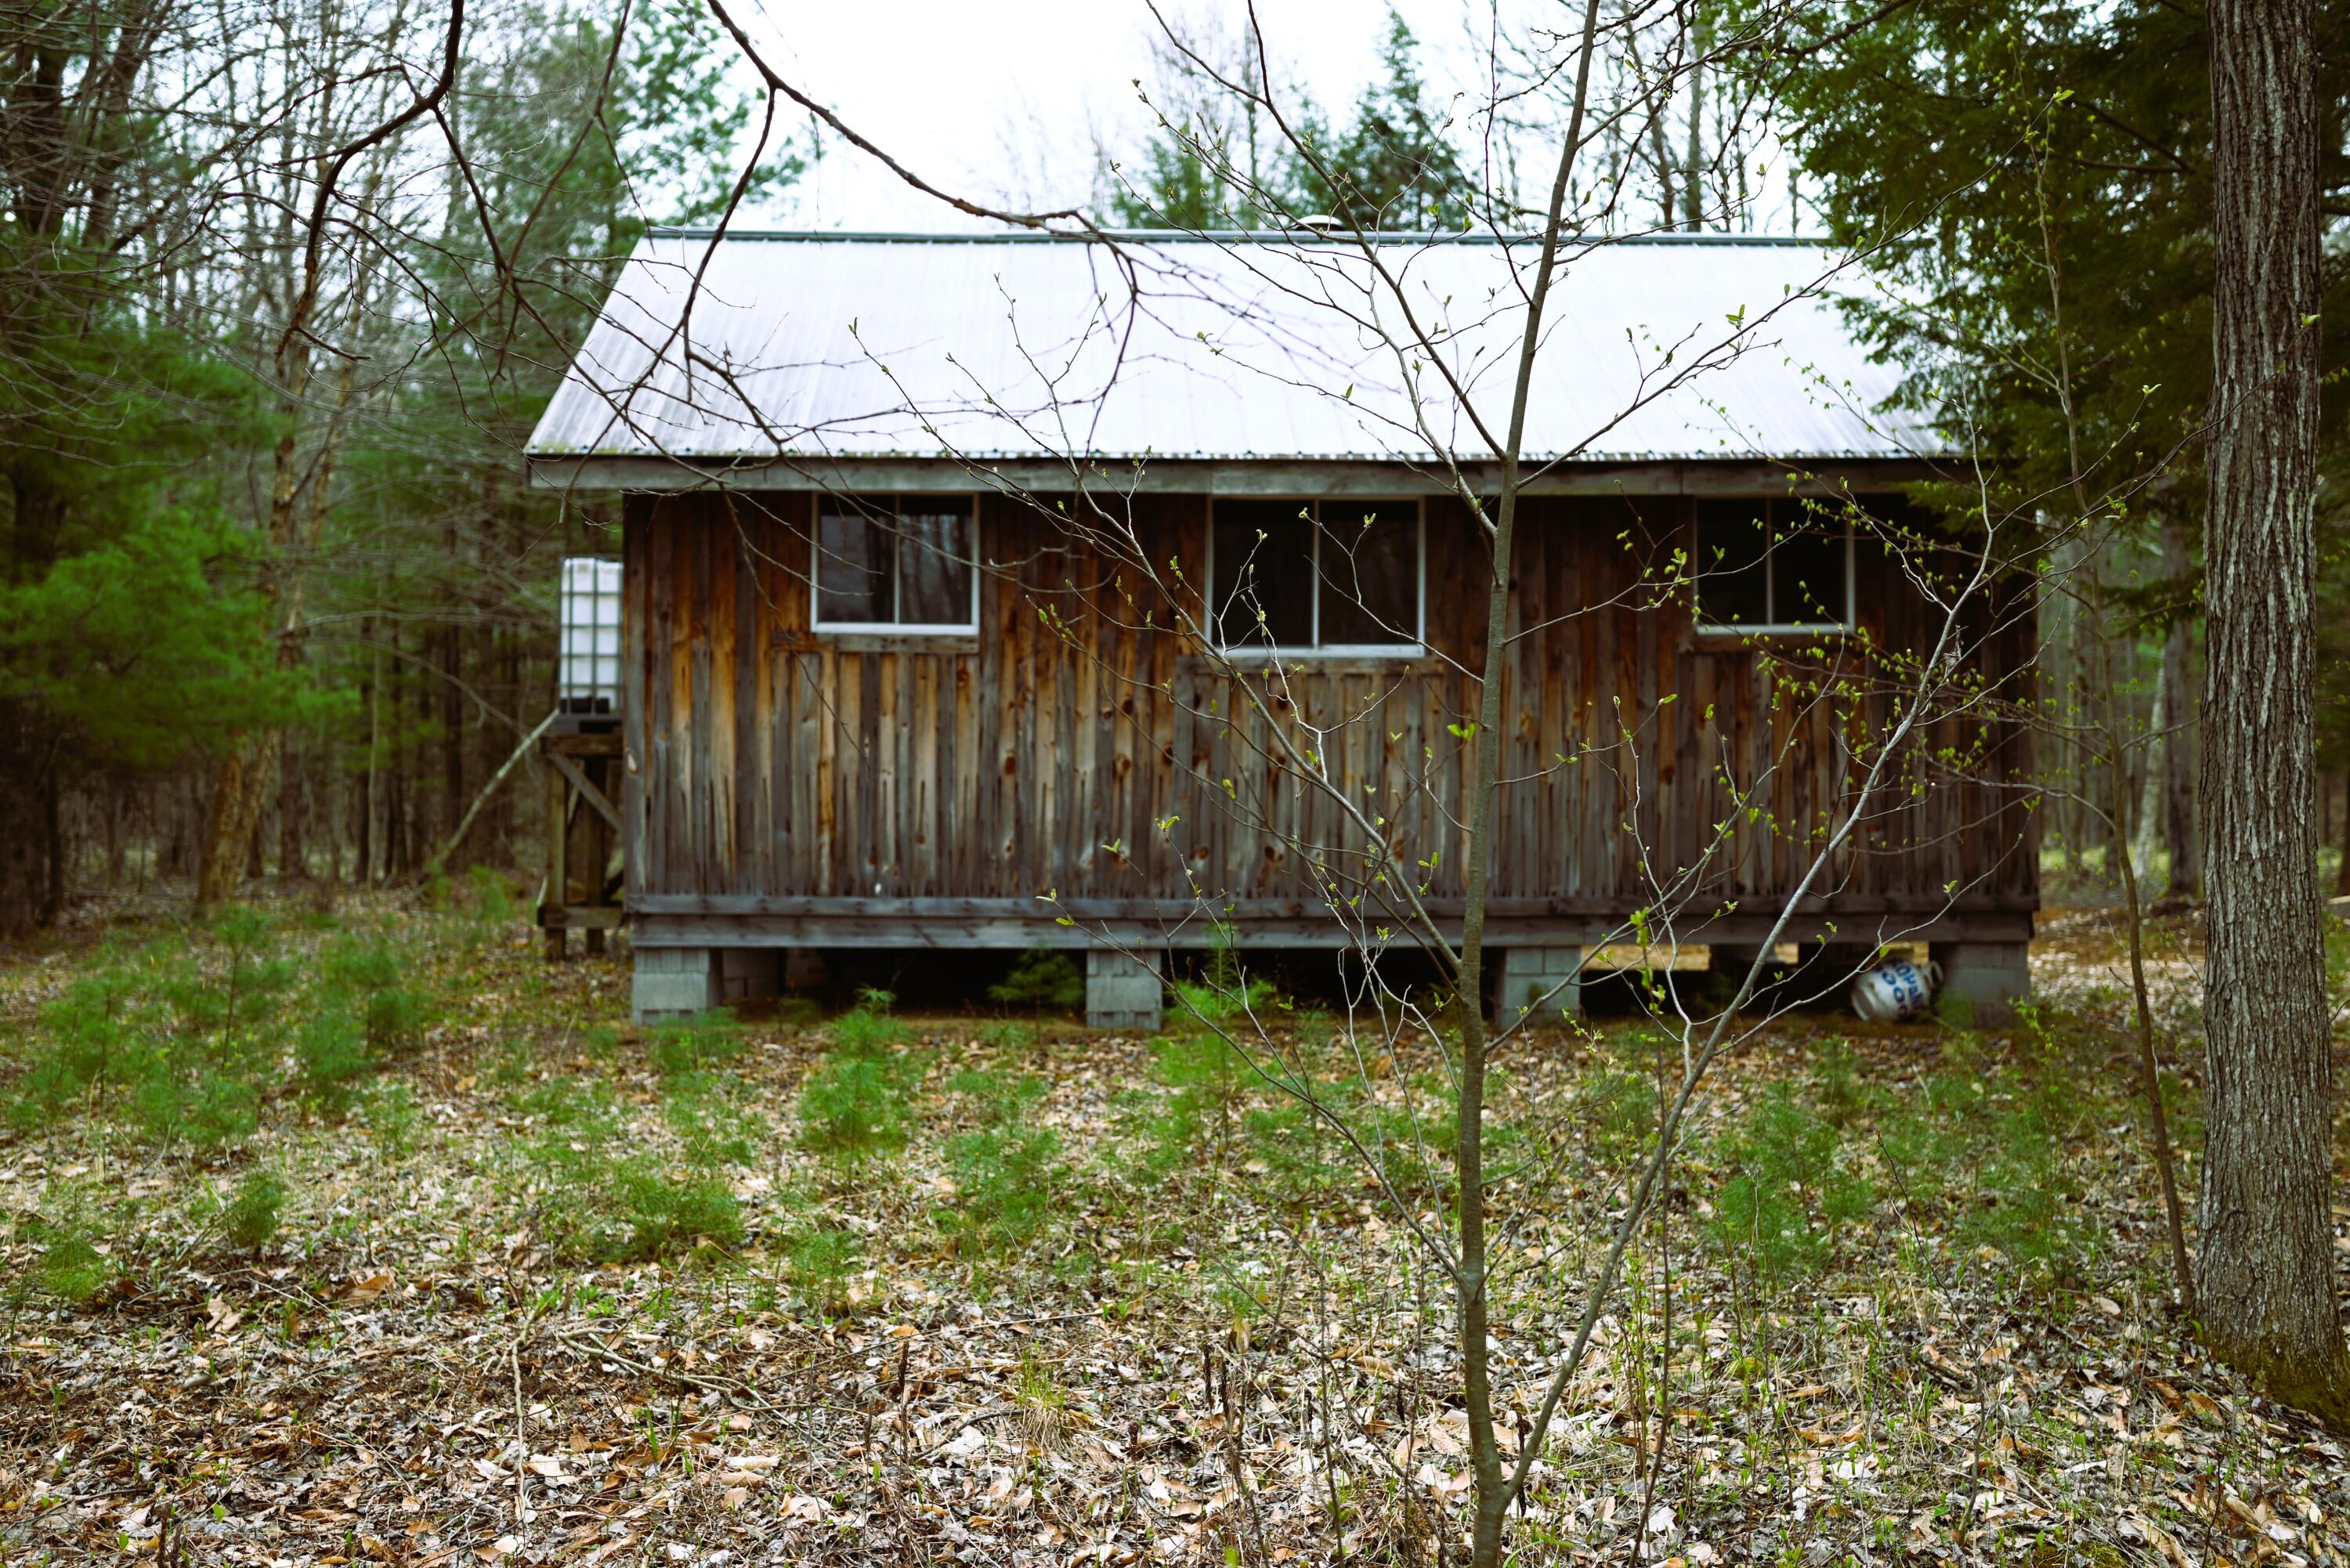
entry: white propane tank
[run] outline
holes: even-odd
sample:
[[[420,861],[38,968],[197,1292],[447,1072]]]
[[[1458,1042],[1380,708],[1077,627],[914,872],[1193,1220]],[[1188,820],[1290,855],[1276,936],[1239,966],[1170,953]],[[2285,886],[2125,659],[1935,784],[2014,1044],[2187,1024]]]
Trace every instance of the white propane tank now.
[[[1943,977],[1939,964],[1919,965],[1908,960],[1890,960],[1856,977],[1849,997],[1856,1014],[1870,1022],[1899,1022],[1918,1014],[1928,1007]]]

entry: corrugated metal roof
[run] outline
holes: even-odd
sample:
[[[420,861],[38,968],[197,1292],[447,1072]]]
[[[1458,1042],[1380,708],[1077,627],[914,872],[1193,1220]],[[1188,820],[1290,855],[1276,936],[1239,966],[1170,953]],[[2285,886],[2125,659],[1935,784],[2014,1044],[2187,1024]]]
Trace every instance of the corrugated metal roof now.
[[[1115,244],[1028,235],[731,234],[670,232],[642,241],[529,443],[533,457],[933,459],[1096,458],[1434,460],[1440,446],[1466,458],[1490,454],[1477,425],[1505,422],[1534,243],[1399,236],[1380,245],[1381,278],[1350,244],[1300,236],[1130,236]],[[1523,450],[1534,460],[1871,459],[1912,456],[1935,444],[1912,421],[1878,412],[1898,373],[1870,359],[1831,296],[1866,286],[1818,244],[1709,234],[1572,250],[1547,308]],[[1434,352],[1407,350],[1416,326]]]

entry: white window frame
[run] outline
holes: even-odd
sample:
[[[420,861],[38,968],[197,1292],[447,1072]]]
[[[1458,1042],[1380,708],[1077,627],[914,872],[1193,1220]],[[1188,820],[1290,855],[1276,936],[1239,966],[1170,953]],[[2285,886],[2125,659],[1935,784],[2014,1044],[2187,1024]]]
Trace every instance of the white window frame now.
[[[887,499],[892,504],[889,515],[893,519],[904,515],[906,500],[924,498],[929,493],[867,493],[836,498],[820,492],[812,494],[810,520],[811,568],[808,574],[811,626],[817,634],[916,637],[972,637],[978,632],[980,573],[977,558],[980,526],[980,496],[974,493],[962,496],[968,503],[972,535],[969,540],[970,597],[967,618],[960,622],[843,621],[825,619],[822,613],[822,522],[827,500],[847,504]],[[947,493],[945,496],[929,495],[932,499],[951,498],[964,493]],[[893,567],[893,594],[899,580]]]
[[[1848,520],[1843,527],[1845,605],[1842,621],[1777,621],[1775,545],[1767,549],[1762,559],[1767,620],[1758,624],[1735,624],[1707,619],[1703,607],[1704,577],[1711,568],[1702,556],[1703,545],[1701,525],[1693,504],[1690,523],[1690,553],[1697,576],[1694,622],[1700,635],[1729,638],[1762,635],[1849,635],[1857,628],[1855,533]],[[1770,509],[1791,500],[1799,505],[1801,498],[1756,497]],[[1741,500],[1734,496],[1705,496],[1695,500]],[[1774,526],[1773,512],[1765,511],[1766,530]]]
[[[1207,605],[1216,648],[1226,654],[1264,654],[1289,659],[1418,658],[1426,652],[1425,621],[1427,592],[1427,568],[1424,498],[1415,497],[1327,497],[1233,494],[1211,498],[1208,534]],[[1218,607],[1222,601],[1214,553],[1216,504],[1222,502],[1294,504],[1312,509],[1307,524],[1313,530],[1310,562],[1315,582],[1310,605],[1313,643],[1304,646],[1228,641]],[[1322,509],[1329,504],[1356,505],[1383,510],[1410,504],[1414,510],[1415,572],[1412,640],[1387,643],[1324,645],[1320,640],[1321,548],[1326,530]]]

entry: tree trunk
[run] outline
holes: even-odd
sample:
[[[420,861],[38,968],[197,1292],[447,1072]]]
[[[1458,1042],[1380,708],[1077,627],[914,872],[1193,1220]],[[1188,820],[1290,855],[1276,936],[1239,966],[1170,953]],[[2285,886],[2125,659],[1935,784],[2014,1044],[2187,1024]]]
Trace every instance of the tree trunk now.
[[[2172,699],[2172,673],[2167,658],[2158,666],[2149,719],[2138,800],[2130,834],[2129,884],[2133,889],[2142,884],[2149,873],[2159,835],[2164,773],[2170,741],[2165,732],[2175,722]],[[2127,754],[2118,744],[2114,750],[2117,761]]]
[[[2199,898],[2202,882],[2194,813],[2194,740],[2197,728],[2194,701],[2192,617],[2182,615],[2168,628],[2162,653],[2165,689],[2171,698],[2168,718],[2173,732],[2161,745],[2163,836],[2171,857],[2168,891],[2175,897]],[[2174,514],[2166,517],[2161,535],[2167,576],[2184,587],[2193,568],[2185,524]]]
[[[26,703],[0,700],[0,941],[18,940],[31,933],[40,902],[42,867],[39,835],[36,830],[37,755]]]
[[[200,855],[195,904],[200,911],[213,909],[235,898],[245,865],[245,850],[258,822],[264,781],[275,772],[275,734],[257,737],[240,732],[231,734],[217,770],[206,831]]]
[[[2336,896],[2350,896],[2350,772],[2345,772],[2344,780],[2345,787],[2344,811],[2341,828],[2340,859],[2337,867],[2335,892]]]
[[[299,662],[308,563],[316,551],[355,384],[356,359],[343,359],[331,416],[306,475],[297,460],[303,401],[311,378],[310,320],[320,293],[319,235],[315,232],[324,207],[315,215],[299,287],[277,344],[273,368],[281,389],[276,409],[283,426],[273,450],[272,481],[265,529],[269,553],[260,586],[265,615],[260,635],[271,643],[276,669],[289,672]],[[277,778],[284,732],[275,726],[258,734],[233,733],[218,775],[213,817],[199,872],[196,907],[207,910],[235,894],[235,870],[232,858],[258,826],[266,793]],[[363,279],[353,282],[347,298],[346,337],[354,334],[369,295]],[[379,182],[370,178],[360,204],[371,208]],[[452,12],[452,53],[455,30],[461,12]],[[299,507],[307,486],[307,511]]]
[[[1689,88],[1690,97],[1688,125],[1687,153],[1683,182],[1686,228],[1693,233],[1703,229],[1702,141],[1704,108],[1702,58],[1706,45],[1701,28],[1693,42],[1693,58],[1690,66]]]
[[[2209,861],[2206,985],[2209,1092],[2198,1284],[2206,1336],[2213,1350],[2280,1398],[2350,1426],[2350,1364],[2335,1314],[2330,1228],[2332,1075],[2316,861],[2314,726],[2314,508],[2320,271],[2316,66],[2311,0],[2215,0],[2210,9],[2214,119],[2214,346],[2207,575],[2208,638],[2201,801]]]
[[[279,760],[278,837],[278,875],[281,880],[290,882],[307,878],[307,808],[305,780],[307,755],[290,742],[281,748]]]

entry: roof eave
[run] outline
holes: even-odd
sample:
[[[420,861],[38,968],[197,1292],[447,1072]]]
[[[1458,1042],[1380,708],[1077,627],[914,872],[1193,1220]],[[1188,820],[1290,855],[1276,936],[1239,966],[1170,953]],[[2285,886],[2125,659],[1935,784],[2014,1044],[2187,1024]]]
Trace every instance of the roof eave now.
[[[1352,457],[1177,458],[1105,457],[1076,462],[1041,458],[695,458],[533,453],[528,456],[529,484],[534,488],[677,493],[705,491],[961,493],[980,490],[1066,493],[1080,486],[1128,493],[1435,495],[1456,492],[1450,472],[1432,463]],[[1930,455],[1814,453],[1772,457],[1623,456],[1550,463],[1525,483],[1529,494],[1680,494],[1775,493],[1832,493],[1862,477],[1880,485],[1937,477],[1940,464]],[[1499,490],[1499,465],[1489,462],[1463,466],[1476,490]]]

